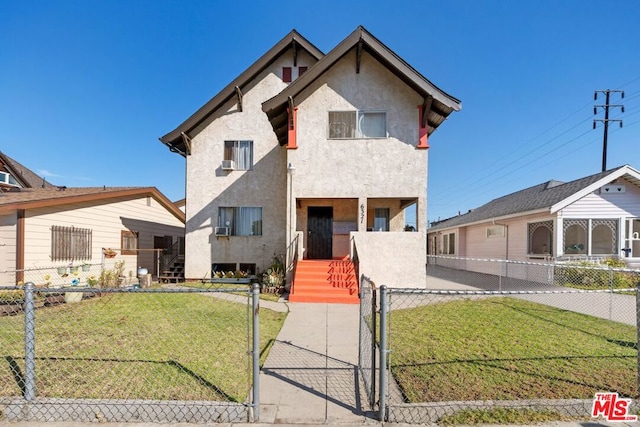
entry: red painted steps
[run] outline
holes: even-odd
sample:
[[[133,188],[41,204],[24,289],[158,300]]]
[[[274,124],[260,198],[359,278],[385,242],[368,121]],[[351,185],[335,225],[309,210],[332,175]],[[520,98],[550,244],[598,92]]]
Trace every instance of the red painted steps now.
[[[290,302],[344,303],[349,304],[359,304],[358,291],[358,284],[354,264],[348,260],[302,260],[297,263],[293,286],[289,298]]]

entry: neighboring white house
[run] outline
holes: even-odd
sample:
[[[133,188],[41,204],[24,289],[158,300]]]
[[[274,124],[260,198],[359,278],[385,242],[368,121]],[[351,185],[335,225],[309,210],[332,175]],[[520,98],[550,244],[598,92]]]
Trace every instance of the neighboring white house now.
[[[11,285],[28,277],[24,270],[37,269],[86,263],[99,264],[103,261],[103,248],[115,248],[118,255],[114,258],[105,260],[105,266],[110,269],[117,260],[125,260],[125,273],[135,275],[138,267],[145,267],[155,276],[157,256],[154,248],[167,248],[174,244],[180,246],[184,238],[184,214],[154,187],[82,188],[51,187],[45,188],[26,188],[16,185],[0,193],[0,284]]]
[[[428,254],[433,255],[450,255],[459,257],[504,259],[525,261],[532,260],[566,260],[610,258],[621,258],[631,264],[640,262],[640,173],[629,165],[620,167],[565,183],[554,180],[498,198],[465,214],[434,223],[428,233]]]
[[[217,266],[263,271],[269,266],[274,255],[286,256],[288,264],[296,259],[345,259],[357,254],[361,272],[380,284],[424,287],[426,278],[424,264],[426,245],[427,138],[452,112],[460,109],[460,102],[435,86],[362,27],[358,28],[325,56],[294,30],[186,121],[160,140],[169,147],[186,158],[186,278],[202,278]],[[415,206],[417,214],[417,232],[405,232],[405,208]]]

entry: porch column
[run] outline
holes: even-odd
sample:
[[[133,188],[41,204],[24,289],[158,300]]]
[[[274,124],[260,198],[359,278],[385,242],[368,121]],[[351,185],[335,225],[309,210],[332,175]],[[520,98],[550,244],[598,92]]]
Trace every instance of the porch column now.
[[[358,232],[366,232],[367,226],[367,197],[358,197],[358,215],[357,220],[358,228]]]
[[[555,223],[555,228],[554,232],[555,238],[555,254],[551,254],[556,257],[564,256],[563,241],[563,217],[558,216]]]

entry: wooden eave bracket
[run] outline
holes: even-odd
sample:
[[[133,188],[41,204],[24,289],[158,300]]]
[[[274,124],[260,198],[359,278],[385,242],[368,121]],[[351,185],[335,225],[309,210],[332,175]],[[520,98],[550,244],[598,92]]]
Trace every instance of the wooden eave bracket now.
[[[356,74],[359,74],[360,70],[361,59],[363,47],[363,42],[361,38],[358,42],[356,50]]]
[[[297,44],[296,40],[293,40],[292,42],[293,54],[293,65],[294,67],[297,66],[297,54],[298,50],[297,48]]]
[[[241,90],[238,86],[235,86],[235,90],[237,98],[238,110],[239,112],[243,112],[242,103],[243,94]]]
[[[297,149],[296,127],[296,123],[297,119],[296,117],[297,113],[294,101],[291,96],[288,97],[287,120],[287,149]]]
[[[191,153],[191,138],[183,132],[181,133],[185,147],[185,155],[190,155]]]

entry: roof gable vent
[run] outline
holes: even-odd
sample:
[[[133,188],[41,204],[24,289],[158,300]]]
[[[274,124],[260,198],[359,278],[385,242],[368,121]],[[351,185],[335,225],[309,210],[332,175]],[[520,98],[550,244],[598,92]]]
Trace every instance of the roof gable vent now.
[[[617,184],[612,184],[608,185],[602,186],[600,190],[601,194],[614,194],[625,193],[626,189],[625,185]]]

